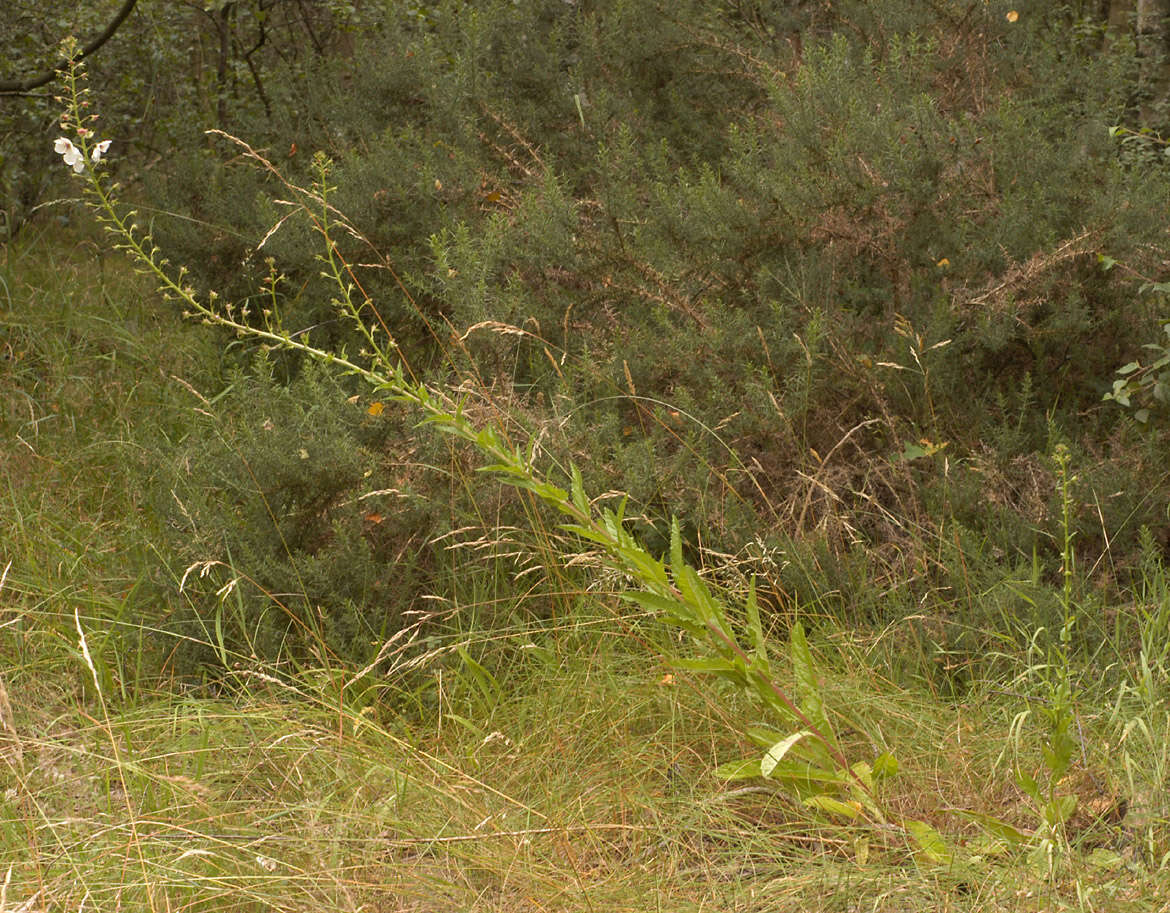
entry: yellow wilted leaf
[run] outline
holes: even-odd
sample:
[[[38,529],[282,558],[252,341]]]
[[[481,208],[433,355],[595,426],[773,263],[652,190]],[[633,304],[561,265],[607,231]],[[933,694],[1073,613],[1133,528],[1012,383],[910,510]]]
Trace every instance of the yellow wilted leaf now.
[[[1007,13],[1005,17],[1009,23],[1014,23],[1019,19],[1019,14],[1017,10],[1012,10]]]
[[[943,257],[935,264],[940,268],[946,268],[950,266],[950,262],[948,258]]]
[[[380,402],[374,402],[367,408],[367,413],[372,416],[379,416],[384,410],[384,404]]]

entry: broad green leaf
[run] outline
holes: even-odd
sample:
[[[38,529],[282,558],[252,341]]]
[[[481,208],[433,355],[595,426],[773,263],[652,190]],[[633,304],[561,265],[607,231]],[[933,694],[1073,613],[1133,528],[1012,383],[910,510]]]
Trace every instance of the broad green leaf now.
[[[1035,780],[1028,774],[1020,768],[1017,768],[1015,775],[1016,782],[1020,789],[1024,792],[1039,805],[1043,801],[1039,787]]]
[[[1085,860],[1088,865],[1098,868],[1120,868],[1125,865],[1125,858],[1115,851],[1102,847],[1098,847],[1089,853]]]
[[[789,735],[771,746],[760,761],[761,776],[769,777],[791,748],[800,740],[811,734],[807,731],[799,731]]]
[[[751,740],[760,747],[766,749],[785,738],[786,733],[766,727],[756,726],[747,728],[746,733]]]
[[[733,660],[706,658],[673,659],[672,664],[678,668],[690,671],[713,674],[723,674],[733,672],[743,672],[742,668]]]
[[[1073,795],[1065,795],[1054,799],[1042,805],[1042,814],[1046,823],[1055,828],[1060,827],[1071,818],[1077,808],[1077,797]]]
[[[560,528],[567,532],[573,533],[588,541],[595,542],[609,548],[613,546],[613,540],[606,534],[595,529],[577,524],[562,524]]]
[[[819,794],[805,799],[803,804],[816,808],[827,813],[855,821],[860,815],[862,810],[861,803],[854,801],[844,801],[827,794]]]
[[[590,511],[588,500],[584,491],[583,477],[576,465],[570,466],[572,502],[582,514],[589,515]]]
[[[796,620],[791,631],[791,656],[798,689],[798,706],[811,723],[818,729],[820,734],[835,747],[835,737],[825,712],[820,692],[819,676],[801,624]]]
[[[925,822],[913,819],[908,819],[903,822],[904,828],[918,848],[919,852],[928,860],[937,864],[950,865],[953,860],[953,852],[946,841],[937,830]]]
[[[928,455],[928,451],[920,445],[913,443],[907,443],[901,453],[896,456],[896,460],[903,462],[913,461],[919,459]]]
[[[833,760],[819,741],[814,738],[800,741],[790,747],[787,754],[788,761],[783,762],[798,764],[803,769],[810,764],[815,768],[835,769]],[[754,743],[766,750],[788,737],[786,733],[762,727],[751,727],[747,733]],[[792,761],[799,758],[799,762]]]
[[[1042,757],[1053,782],[1058,782],[1067,772],[1071,765],[1075,750],[1075,745],[1069,738],[1053,735],[1053,744],[1042,748]]]
[[[715,773],[720,779],[730,780],[753,779],[761,777],[760,759],[753,758],[744,760],[724,763],[716,768]]]
[[[1005,821],[987,814],[959,809],[952,809],[953,813],[972,821],[979,825],[988,835],[1008,843],[1014,846],[1019,846],[1028,842],[1032,839],[1032,835],[1024,833]]]
[[[671,524],[670,547],[671,563],[673,572],[676,578],[680,575],[681,571],[684,566],[681,543],[681,536],[678,523],[677,518],[672,518]]]
[[[650,589],[665,591],[669,590],[669,582],[664,566],[658,561],[644,551],[638,548],[618,547],[617,552],[631,573],[638,578],[643,585]]]
[[[769,666],[767,651],[756,594],[756,581],[754,575],[750,582],[746,607],[748,619],[748,626],[751,637],[756,659],[763,670],[767,673]]]
[[[1116,370],[1118,374],[1125,375],[1129,374],[1141,368],[1140,362],[1132,361]]]
[[[851,778],[831,768],[819,767],[807,763],[782,760],[775,765],[771,772],[770,779],[787,781],[797,784],[808,784],[812,783],[833,784],[840,786],[847,786],[853,782]]]
[[[698,610],[702,619],[706,621],[711,616],[705,610],[705,601],[701,596],[704,586],[696,571],[686,564],[674,566],[673,570],[675,582],[688,605]]]
[[[873,777],[878,780],[890,778],[897,774],[899,767],[898,762],[894,756],[887,751],[877,757],[873,763]]]
[[[668,616],[673,624],[698,637],[703,636],[706,632],[705,626],[695,619],[688,617],[689,613],[686,606],[679,603],[676,599],[642,591],[643,592],[631,592],[620,594],[620,598],[637,604],[656,613],[662,613]]]

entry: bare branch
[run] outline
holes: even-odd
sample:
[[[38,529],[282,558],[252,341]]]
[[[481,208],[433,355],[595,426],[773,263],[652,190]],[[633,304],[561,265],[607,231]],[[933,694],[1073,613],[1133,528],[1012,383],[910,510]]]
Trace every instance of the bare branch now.
[[[62,61],[49,70],[27,80],[0,81],[0,94],[26,94],[51,82],[72,61]],[[123,4],[113,19],[102,32],[83,47],[73,60],[80,60],[95,52],[111,38],[133,10],[139,0],[124,0]]]

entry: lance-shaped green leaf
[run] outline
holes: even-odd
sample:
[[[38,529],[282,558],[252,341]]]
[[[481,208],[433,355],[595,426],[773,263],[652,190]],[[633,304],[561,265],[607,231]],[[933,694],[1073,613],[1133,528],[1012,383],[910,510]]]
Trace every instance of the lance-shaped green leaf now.
[[[688,671],[719,675],[720,677],[733,679],[738,681],[745,678],[742,662],[734,658],[729,659],[717,658],[692,658],[688,659],[676,659],[671,662],[674,667]]]
[[[836,749],[836,740],[830,723],[825,712],[817,669],[800,622],[796,621],[793,626],[790,637],[790,644],[793,669],[798,688],[798,705],[801,711],[829,744],[832,748]]]
[[[720,779],[730,780],[756,779],[762,777],[759,757],[739,761],[727,762],[718,766],[714,772]]]
[[[811,734],[807,731],[799,731],[789,735],[783,739],[770,746],[760,762],[761,775],[768,778],[773,771],[793,746],[802,739]]]
[[[584,490],[583,476],[575,464],[570,467],[572,503],[582,515],[587,516],[590,514],[590,506]]]
[[[1060,827],[1068,821],[1075,812],[1077,805],[1077,797],[1073,795],[1064,795],[1043,804],[1041,812],[1046,823],[1055,829]]]
[[[1032,839],[1032,835],[1023,832],[1007,822],[993,816],[978,812],[952,808],[951,812],[976,823],[990,836],[1017,847],[1027,843]]]
[[[904,830],[908,833],[922,856],[931,862],[944,865],[950,865],[953,861],[953,852],[947,842],[937,830],[925,822],[913,819],[908,819],[903,822]]]
[[[804,799],[803,804],[835,816],[844,818],[848,820],[854,820],[861,815],[862,809],[860,802],[843,800],[828,794],[819,794]]]
[[[854,782],[850,776],[837,770],[801,761],[793,761],[785,759],[776,763],[770,772],[769,779],[787,782],[798,788],[806,789],[815,784],[821,784],[817,791],[822,791],[825,784],[832,784],[839,787],[848,786]]]
[[[755,662],[764,674],[769,674],[770,670],[765,639],[756,594],[756,581],[754,575],[750,582],[746,607],[747,613],[748,628],[754,651]]]

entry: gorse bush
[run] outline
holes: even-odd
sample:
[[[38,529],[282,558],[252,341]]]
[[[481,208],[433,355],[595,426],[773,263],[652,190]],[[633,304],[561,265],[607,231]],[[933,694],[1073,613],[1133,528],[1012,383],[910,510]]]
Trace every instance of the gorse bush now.
[[[517,434],[580,466],[589,490],[627,492],[638,530],[652,550],[666,550],[672,514],[682,521],[689,555],[740,553],[752,542],[784,559],[756,567],[785,606],[792,596],[858,623],[894,617],[923,597],[987,592],[1002,576],[1050,579],[1059,554],[1049,456],[1057,441],[1070,442],[1087,492],[1074,519],[1077,546],[1121,583],[1134,571],[1119,556],[1145,524],[1157,542],[1168,543],[1162,429],[1142,435],[1101,395],[1150,334],[1153,299],[1137,298],[1128,272],[1102,269],[1100,257],[1155,272],[1170,181],[1160,165],[1122,153],[1107,128],[1141,115],[1136,47],[1065,4],[1037,4],[1011,22],[992,4],[964,11],[907,3],[712,7],[708,4],[445,3],[395,6],[340,53],[300,62],[295,78],[266,80],[273,112],[246,133],[294,181],[310,180],[310,149],[325,149],[334,162],[335,202],[354,228],[334,241],[420,377],[487,390]],[[244,376],[187,439],[193,468],[157,490],[184,561],[216,560],[254,583],[255,612],[265,613],[263,591],[310,606],[325,592],[346,593],[334,649],[368,647],[449,563],[446,534],[471,525],[526,527],[522,500],[481,511],[470,497],[451,507],[451,456],[423,446],[408,491],[388,509],[365,510],[369,492],[402,487],[389,418],[370,423],[346,392],[299,380],[299,355],[258,355],[256,342],[234,340],[224,358]],[[157,241],[192,270],[186,281],[251,307],[243,323],[260,327],[264,309],[323,348],[357,352],[365,343],[335,313],[312,227],[287,215],[276,174],[251,167],[226,138],[185,142],[142,178],[153,216]],[[1000,604],[965,596],[973,629],[1010,614],[1041,622],[1050,612],[1006,594]],[[274,628],[243,651],[283,643],[284,622],[265,616]],[[967,565],[941,560],[937,540],[960,542]],[[384,604],[387,555],[405,564]],[[877,598],[896,582],[907,603]]]
[[[1165,168],[1137,167],[1119,155],[1107,129],[1138,110],[1136,50],[1059,4],[1036,5],[1012,22],[994,5],[961,13],[896,3],[723,10],[706,4],[564,4],[435,4],[389,12],[383,26],[359,37],[353,57],[322,58],[304,95],[249,137],[303,177],[309,149],[325,149],[336,162],[337,202],[363,236],[337,239],[397,339],[427,371],[471,376],[513,398],[581,466],[592,488],[626,490],[661,545],[671,512],[725,551],[753,538],[817,532],[839,551],[857,543],[907,557],[950,515],[990,540],[983,551],[1011,562],[1055,554],[1046,510],[1022,524],[1011,519],[1028,498],[1026,477],[1060,437],[1084,438],[1085,475],[1100,490],[1149,492],[1159,444],[1127,440],[1123,416],[1099,402],[1113,371],[1139,344],[1151,315],[1131,307],[1134,289],[1119,273],[1100,269],[1098,254],[1152,268],[1170,192]],[[196,279],[241,300],[267,272],[252,246],[260,236],[288,274],[277,301],[287,328],[312,326],[321,345],[355,344],[335,319],[307,229],[282,218],[265,191],[273,177],[191,152],[198,160],[150,182],[151,197],[220,226],[211,241],[197,224],[157,223],[161,243],[201,271]],[[1154,499],[1129,501],[1107,525],[1112,542],[1130,542],[1143,522],[1165,537],[1166,521]],[[1100,542],[1098,519],[1085,512],[1083,545]],[[1113,439],[1122,464],[1089,442]]]

